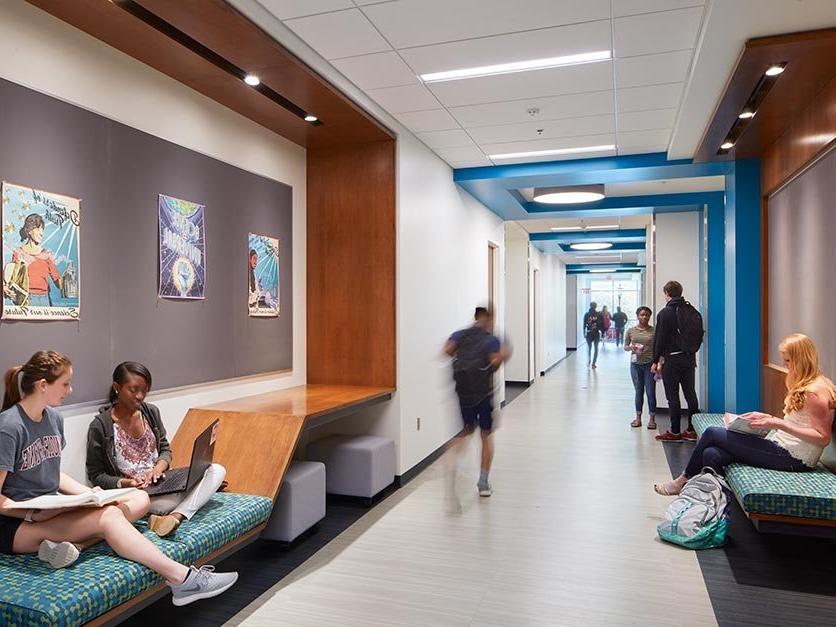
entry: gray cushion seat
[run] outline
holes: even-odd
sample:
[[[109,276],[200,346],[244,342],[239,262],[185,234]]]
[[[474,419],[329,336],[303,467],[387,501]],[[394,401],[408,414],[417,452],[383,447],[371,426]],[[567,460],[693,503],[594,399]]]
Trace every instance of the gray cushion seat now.
[[[286,473],[279,494],[266,528],[262,533],[262,538],[284,542],[291,542],[324,518],[326,514],[326,469],[324,463],[309,461],[293,461]]]
[[[394,441],[390,438],[365,435],[360,436],[336,435],[313,442],[307,446],[307,459],[324,462],[326,469],[326,479],[327,493],[332,494],[354,496],[370,499],[392,483],[395,475],[395,450]]]

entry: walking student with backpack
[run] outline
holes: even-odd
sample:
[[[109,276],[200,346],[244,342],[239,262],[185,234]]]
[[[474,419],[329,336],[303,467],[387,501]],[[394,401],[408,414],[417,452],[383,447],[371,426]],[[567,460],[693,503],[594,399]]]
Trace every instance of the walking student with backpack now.
[[[583,326],[585,337],[589,351],[587,365],[591,364],[592,369],[597,368],[597,361],[599,344],[604,327],[604,322],[602,314],[597,310],[597,302],[591,302],[590,307],[583,319]],[[593,344],[594,346],[594,355],[593,352]]]
[[[654,345],[653,363],[651,369],[653,373],[661,372],[665,393],[668,403],[671,425],[669,430],[656,436],[656,440],[666,442],[697,441],[697,436],[692,424],[692,416],[699,412],[695,384],[696,354],[702,344],[704,333],[702,316],[691,304],[684,299],[682,285],[676,281],[669,281],[662,288],[667,305],[658,312]],[[685,397],[688,408],[688,420],[687,429],[680,433],[681,412],[680,387]]]
[[[449,338],[443,351],[453,358],[453,370],[456,392],[459,397],[463,427],[457,435],[453,446],[454,456],[458,457],[467,439],[479,425],[481,440],[481,456],[480,475],[477,485],[480,497],[489,497],[492,493],[489,476],[493,453],[493,444],[491,438],[493,427],[493,374],[503,361],[507,360],[509,352],[492,333],[493,323],[492,313],[486,307],[476,307],[475,312],[475,322],[471,327],[454,332]]]

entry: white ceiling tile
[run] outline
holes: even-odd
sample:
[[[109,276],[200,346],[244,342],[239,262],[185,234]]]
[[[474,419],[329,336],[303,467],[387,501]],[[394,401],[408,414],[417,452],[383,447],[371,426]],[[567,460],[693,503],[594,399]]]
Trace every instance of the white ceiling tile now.
[[[347,10],[288,20],[284,23],[326,59],[332,59],[386,51],[392,49],[358,9]]]
[[[394,51],[386,52],[339,59],[332,62],[335,67],[359,87],[364,90],[419,83],[419,80],[415,74]]]
[[[428,146],[433,149],[468,147],[474,146],[474,142],[466,132],[460,129],[448,130],[419,133],[417,136]]]
[[[608,19],[588,23],[468,40],[401,50],[404,60],[419,74],[546,58],[612,49],[611,23]]]
[[[613,28],[614,36],[615,56],[619,58],[693,48],[696,44],[697,35],[704,10],[702,6],[686,9],[639,15],[615,19]]]
[[[662,129],[669,129],[673,127],[675,120],[677,109],[671,108],[665,109],[640,111],[621,113],[618,114],[618,125],[619,137],[622,132],[640,131]]]
[[[725,176],[693,177],[688,177],[676,179],[660,179],[648,181],[634,181],[618,183],[606,183],[606,196],[628,196],[649,195],[673,193],[684,193],[718,191],[723,191],[725,187]]]
[[[523,141],[518,142],[487,144],[480,144],[481,148],[488,156],[492,154],[502,154],[519,152],[538,151],[607,145],[616,144],[614,134],[593,135],[580,137]],[[596,156],[593,154],[587,155],[580,153],[569,153],[576,158],[584,156]]]
[[[434,109],[436,110],[420,111],[400,114],[395,117],[414,132],[423,132],[456,129],[460,127],[458,123],[445,109]]]
[[[478,161],[485,159],[485,154],[477,147],[474,146],[470,147],[460,147],[454,148],[436,149],[435,152],[444,159],[449,162],[455,162]]]
[[[529,163],[570,160],[590,158],[614,156],[618,153],[615,149],[610,151],[581,154],[555,155],[496,160],[494,163],[498,165],[505,165],[521,163]],[[608,213],[618,212],[614,210]]]
[[[654,146],[667,146],[670,137],[671,129],[661,129],[644,131],[618,132],[618,144],[619,153],[623,149],[629,149],[637,147]]]
[[[470,128],[482,126],[490,126],[509,123],[521,123],[533,120],[540,120],[544,121],[575,117],[611,114],[615,110],[612,90],[551,97],[473,105],[451,108],[450,113],[465,127]],[[540,110],[533,116],[527,112],[532,107]]]
[[[530,140],[531,139],[544,139],[613,133],[615,129],[615,120],[613,115],[605,115],[548,121],[540,121],[469,129],[468,131],[473,140],[480,144],[488,144]],[[542,130],[542,134],[538,134],[537,130]]]
[[[492,102],[507,101],[510,94],[519,99],[608,90],[612,88],[612,62],[602,62],[470,79],[441,82],[429,84],[429,88],[445,106],[451,107]]]
[[[345,9],[351,8],[355,7],[351,0],[256,0],[260,4],[279,19],[284,20]]]
[[[491,161],[485,158],[476,160],[454,161],[447,161],[453,168],[464,168],[473,167],[490,166],[494,164]]]
[[[617,108],[619,113],[661,108],[678,108],[682,94],[684,83],[670,83],[668,84],[619,89],[617,96]]]
[[[617,18],[637,14],[671,10],[704,5],[703,0],[613,0],[613,16]]]
[[[435,97],[421,84],[386,88],[372,90],[367,90],[367,94],[390,113],[395,114],[424,110],[437,109],[439,104]]]
[[[685,80],[692,54],[691,50],[680,51],[615,60],[616,85],[618,90],[625,88],[668,83],[681,82]]]
[[[392,45],[397,49],[556,26],[610,18],[610,0],[526,0],[524,6],[505,0],[401,0],[368,6],[362,9]]]

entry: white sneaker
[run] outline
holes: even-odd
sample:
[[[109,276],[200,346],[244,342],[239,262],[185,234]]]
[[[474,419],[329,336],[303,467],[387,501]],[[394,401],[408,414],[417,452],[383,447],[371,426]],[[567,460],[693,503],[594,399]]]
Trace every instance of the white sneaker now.
[[[175,606],[182,606],[198,600],[214,597],[226,591],[237,581],[238,572],[224,573],[215,573],[213,565],[205,565],[198,569],[192,565],[184,582],[180,584],[168,584],[172,591],[172,601]]]
[[[72,542],[55,542],[45,539],[39,544],[38,558],[47,563],[54,569],[63,568],[70,565],[76,561],[80,554],[78,549]]]
[[[478,484],[477,486],[479,493],[479,497],[490,497],[492,494],[492,486],[488,483],[483,484]]]

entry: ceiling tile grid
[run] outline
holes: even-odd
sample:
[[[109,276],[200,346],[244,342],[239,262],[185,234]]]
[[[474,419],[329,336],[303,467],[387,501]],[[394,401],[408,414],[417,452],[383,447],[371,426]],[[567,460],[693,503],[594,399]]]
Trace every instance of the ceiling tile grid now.
[[[521,0],[515,3],[499,0],[258,0],[261,4],[453,167],[666,151],[679,112],[706,9],[704,0]],[[421,74],[561,57],[608,50],[611,58],[598,61],[424,84]],[[569,149],[570,153],[493,160],[489,155]],[[578,153],[579,149],[595,146],[600,150]]]

